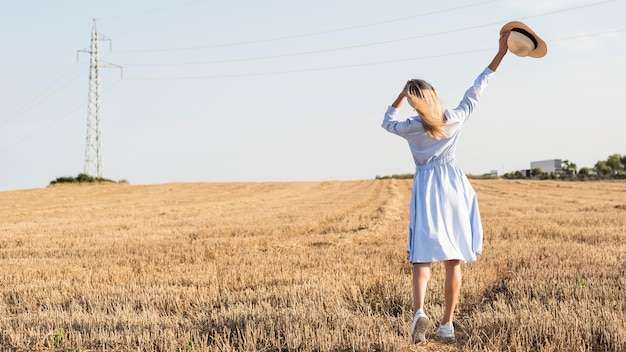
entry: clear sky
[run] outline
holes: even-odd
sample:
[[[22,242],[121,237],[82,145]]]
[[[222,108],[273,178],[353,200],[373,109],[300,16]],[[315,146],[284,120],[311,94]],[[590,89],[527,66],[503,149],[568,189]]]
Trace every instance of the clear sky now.
[[[0,43],[3,53],[0,68],[0,190],[39,188],[60,176],[75,176],[83,171],[87,112],[89,55],[77,51],[89,48],[94,17],[98,32],[113,41],[99,43],[101,60],[123,66],[123,80],[119,69],[100,69],[104,177],[139,184],[178,182],[295,181],[370,179],[378,175],[413,172],[412,158],[405,142],[379,127],[384,113],[409,78],[422,78],[433,84],[446,106],[455,107],[468,87],[495,55],[500,28],[509,21],[520,20],[532,27],[548,44],[548,56],[538,59],[517,57],[508,53],[461,136],[456,158],[466,173],[506,172],[529,168],[531,161],[559,158],[589,167],[615,153],[626,154],[626,114],[623,109],[626,93],[626,0],[501,0],[391,1],[185,0],[82,1],[74,0],[1,0]],[[412,111],[405,103],[400,114],[408,117]]]

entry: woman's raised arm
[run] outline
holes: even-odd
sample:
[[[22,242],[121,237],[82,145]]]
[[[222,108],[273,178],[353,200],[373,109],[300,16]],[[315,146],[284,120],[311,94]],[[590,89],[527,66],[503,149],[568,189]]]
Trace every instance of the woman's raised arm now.
[[[499,41],[499,48],[497,53],[489,65],[488,68],[495,72],[497,69],[508,50],[507,42],[510,31],[501,34]]]

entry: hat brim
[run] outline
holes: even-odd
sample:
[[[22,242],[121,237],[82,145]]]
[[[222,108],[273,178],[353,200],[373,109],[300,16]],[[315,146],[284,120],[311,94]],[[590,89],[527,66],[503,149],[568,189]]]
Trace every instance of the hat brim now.
[[[518,21],[513,21],[504,25],[500,30],[500,34],[510,31],[514,28],[517,28],[525,30],[533,36],[537,42],[536,48],[530,52],[528,56],[536,58],[541,58],[547,54],[547,46],[545,42],[529,27],[523,23]]]

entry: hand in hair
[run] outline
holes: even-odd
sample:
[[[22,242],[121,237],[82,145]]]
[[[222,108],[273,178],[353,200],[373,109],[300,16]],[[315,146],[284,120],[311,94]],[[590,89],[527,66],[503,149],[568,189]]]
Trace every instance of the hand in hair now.
[[[398,108],[401,106],[403,101],[406,96],[404,88],[403,89],[391,106],[397,109]]]

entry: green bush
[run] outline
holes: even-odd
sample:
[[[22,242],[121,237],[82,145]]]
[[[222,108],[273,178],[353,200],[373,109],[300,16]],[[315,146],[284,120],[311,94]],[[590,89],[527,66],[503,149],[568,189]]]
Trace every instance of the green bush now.
[[[76,183],[80,184],[85,183],[116,183],[115,181],[108,179],[100,177],[95,177],[82,173],[77,175],[77,177],[68,177],[70,176],[58,177],[57,179],[50,182],[50,185],[53,185],[63,183]],[[129,183],[125,179],[118,182],[121,183]]]

